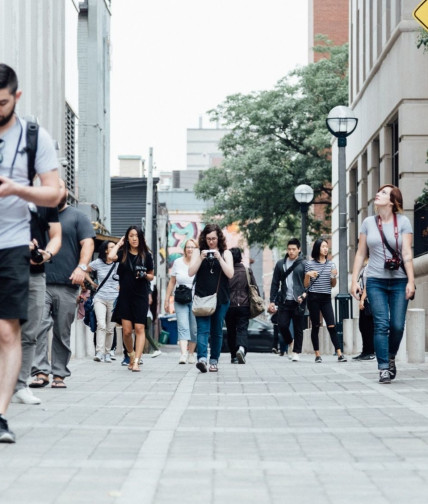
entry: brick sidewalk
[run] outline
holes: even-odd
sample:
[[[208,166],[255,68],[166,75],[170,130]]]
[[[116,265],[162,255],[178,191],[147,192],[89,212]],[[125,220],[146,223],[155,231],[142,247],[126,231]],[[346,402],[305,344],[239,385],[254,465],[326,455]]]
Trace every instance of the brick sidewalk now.
[[[249,354],[246,365],[231,365],[229,357],[223,353],[218,373],[200,374],[192,365],[178,365],[179,354],[177,347],[167,347],[167,351],[155,359],[145,357],[142,373],[131,373],[117,361],[110,365],[86,359],[71,361],[72,377],[66,381],[68,390],[41,389],[34,392],[44,401],[38,406],[11,404],[7,416],[10,426],[17,435],[17,445],[0,445],[0,504],[9,504],[188,503],[223,503],[362,504],[422,504],[428,500],[428,365],[399,364],[397,379],[390,385],[378,385],[376,363],[368,362],[339,364],[334,357],[324,356],[322,364],[314,364],[312,355],[304,355],[298,364],[272,354]]]

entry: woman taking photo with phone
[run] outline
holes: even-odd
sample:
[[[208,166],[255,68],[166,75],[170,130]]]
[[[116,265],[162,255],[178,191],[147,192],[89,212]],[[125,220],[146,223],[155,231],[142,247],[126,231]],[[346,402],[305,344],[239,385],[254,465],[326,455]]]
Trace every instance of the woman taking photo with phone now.
[[[140,372],[139,364],[145,342],[145,327],[147,323],[147,315],[149,307],[149,301],[150,281],[154,278],[153,259],[145,241],[144,234],[140,227],[130,226],[120,241],[109,251],[108,258],[119,263],[117,271],[119,278],[119,293],[117,303],[113,315],[113,320],[121,320],[124,344],[130,359],[128,368],[134,372]],[[135,332],[135,352],[132,334],[133,328]]]
[[[210,339],[210,349],[209,372],[217,372],[223,337],[222,332],[223,322],[230,303],[229,286],[229,279],[233,277],[234,271],[232,255],[226,248],[226,240],[219,226],[215,224],[207,224],[201,233],[199,239],[199,249],[194,250],[189,269],[189,276],[196,275],[195,296],[204,297],[217,293],[217,305],[214,313],[209,316],[196,316],[197,326],[197,362],[196,367],[203,373],[207,373],[207,365],[208,343]]]
[[[388,184],[379,188],[374,201],[377,215],[368,217],[363,221],[360,232],[358,247],[353,268],[351,294],[359,301],[362,293],[357,279],[365,258],[369,255],[366,286],[367,294],[372,310],[374,326],[374,343],[379,372],[379,383],[388,384],[396,377],[395,357],[399,349],[404,330],[406,312],[409,299],[413,298],[415,291],[412,251],[412,243],[413,233],[410,221],[407,217],[401,214],[403,205],[402,193],[398,187]]]

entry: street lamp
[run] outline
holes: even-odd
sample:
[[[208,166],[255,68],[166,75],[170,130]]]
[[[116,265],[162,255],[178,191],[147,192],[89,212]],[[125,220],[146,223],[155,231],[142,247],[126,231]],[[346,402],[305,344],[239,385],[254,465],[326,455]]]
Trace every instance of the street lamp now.
[[[358,121],[353,111],[349,108],[345,106],[337,106],[330,110],[326,122],[328,130],[338,139],[338,180],[339,202],[339,293],[336,297],[335,304],[337,332],[338,337],[341,348],[343,351],[343,320],[349,317],[351,301],[351,297],[348,292],[347,239],[346,187],[346,157],[345,150],[347,143],[347,137],[353,133],[357,125]]]
[[[302,226],[301,233],[302,251],[303,255],[306,259],[307,254],[306,231],[306,221],[308,208],[313,198],[314,193],[312,188],[307,185],[303,184],[295,188],[294,194],[295,198],[300,205],[300,207],[302,218]]]

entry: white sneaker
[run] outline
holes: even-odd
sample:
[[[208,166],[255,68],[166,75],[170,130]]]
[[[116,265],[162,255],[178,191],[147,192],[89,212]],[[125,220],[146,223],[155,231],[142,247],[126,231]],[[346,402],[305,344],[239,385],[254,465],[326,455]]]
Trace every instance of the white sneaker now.
[[[155,350],[151,355],[151,358],[156,358],[156,357],[161,355],[163,353],[159,350]]]
[[[103,362],[104,360],[104,356],[101,352],[97,352],[93,360],[97,362]]]
[[[112,363],[112,361],[110,353],[106,353],[108,354],[105,354],[104,358],[104,362],[107,363]]]
[[[190,364],[195,364],[195,358],[194,353],[189,353],[187,357],[187,363]]]
[[[33,395],[32,391],[27,387],[18,390],[13,396],[11,402],[16,403],[35,405],[41,403],[41,400]]]
[[[187,359],[187,355],[185,354],[181,354],[179,361],[179,364],[186,364]]]
[[[111,350],[110,352],[110,356],[111,360],[116,360],[115,354],[115,350]]]
[[[293,352],[292,355],[291,361],[292,360],[294,362],[298,362],[300,359],[299,354]]]

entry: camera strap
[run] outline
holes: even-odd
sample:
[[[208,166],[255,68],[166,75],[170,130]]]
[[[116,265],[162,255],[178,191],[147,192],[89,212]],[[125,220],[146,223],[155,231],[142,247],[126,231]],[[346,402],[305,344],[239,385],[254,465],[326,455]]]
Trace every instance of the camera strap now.
[[[385,261],[386,261],[385,245],[389,251],[392,255],[392,257],[400,257],[398,243],[398,230],[397,217],[395,213],[393,214],[394,224],[394,235],[396,242],[396,250],[394,251],[386,239],[385,234],[384,236],[382,225],[382,221],[379,215],[375,217],[377,224],[378,229],[381,236],[383,246]],[[404,266],[402,261],[400,261],[400,265],[405,272]]]
[[[108,273],[101,283],[97,288],[96,292],[97,292],[101,289],[108,279],[110,275],[114,269],[116,264],[117,263],[113,262],[112,266],[109,271]]]

